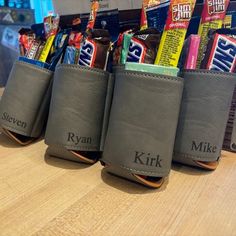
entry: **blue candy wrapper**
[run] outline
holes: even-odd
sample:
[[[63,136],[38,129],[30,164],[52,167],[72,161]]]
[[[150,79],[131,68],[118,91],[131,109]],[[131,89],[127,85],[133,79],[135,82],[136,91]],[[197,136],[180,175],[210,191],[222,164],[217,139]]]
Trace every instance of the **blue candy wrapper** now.
[[[68,64],[77,64],[76,61],[76,55],[78,51],[78,49],[76,49],[76,48],[72,46],[68,46],[66,49],[64,57],[63,63]]]
[[[159,5],[154,7],[149,8],[147,9],[147,13],[148,27],[152,28],[156,28],[158,31],[162,32],[164,29],[165,24],[167,19],[167,15],[170,3],[170,0],[162,0]]]

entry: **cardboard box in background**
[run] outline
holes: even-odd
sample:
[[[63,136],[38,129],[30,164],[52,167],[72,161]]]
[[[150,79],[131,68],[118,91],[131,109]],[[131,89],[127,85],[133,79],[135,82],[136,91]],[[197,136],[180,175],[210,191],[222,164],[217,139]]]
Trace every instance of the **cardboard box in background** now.
[[[64,1],[60,0],[53,0],[55,11],[57,13],[60,15],[68,15],[80,13],[86,13],[90,12],[90,0],[68,0]],[[101,0],[100,7],[101,7],[101,11],[114,9],[118,8],[120,10],[137,9],[141,8],[142,2],[142,0]]]

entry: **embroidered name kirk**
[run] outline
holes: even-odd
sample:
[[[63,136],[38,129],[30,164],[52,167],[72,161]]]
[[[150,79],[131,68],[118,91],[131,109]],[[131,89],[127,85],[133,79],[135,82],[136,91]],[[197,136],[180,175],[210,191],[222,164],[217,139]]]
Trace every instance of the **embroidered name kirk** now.
[[[90,137],[84,137],[74,134],[76,133],[69,132],[68,135],[68,137],[67,141],[70,142],[74,143],[74,145],[85,144],[92,144],[92,138]]]
[[[3,120],[15,125],[24,129],[27,127],[27,123],[17,119],[9,115],[8,113],[4,112],[2,116],[2,120]]]
[[[217,146],[211,145],[210,143],[206,142],[202,142],[198,143],[194,141],[192,142],[192,146],[191,150],[193,151],[197,151],[205,153],[216,153],[217,149]]]
[[[136,151],[135,154],[134,163],[142,165],[150,166],[155,167],[161,168],[162,166],[162,160],[161,160],[159,155],[151,155],[151,153],[147,153],[141,152]]]

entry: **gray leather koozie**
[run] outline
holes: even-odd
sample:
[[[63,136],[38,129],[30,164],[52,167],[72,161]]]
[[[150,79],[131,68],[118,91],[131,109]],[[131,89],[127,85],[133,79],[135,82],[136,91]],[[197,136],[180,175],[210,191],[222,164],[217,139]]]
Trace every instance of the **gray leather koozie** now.
[[[30,143],[32,139],[37,138],[41,135],[45,122],[49,105],[50,97],[50,85],[53,73],[53,72],[24,62],[16,61],[10,74],[9,79],[0,102],[0,124],[7,134],[22,145]]]
[[[188,71],[188,70],[182,73],[185,81],[183,96],[178,126],[174,151],[174,161],[180,162],[186,164],[201,167],[206,169],[213,170],[217,167],[219,158],[220,158],[224,135],[235,84],[235,75],[231,73],[217,72],[205,70],[196,70]]]
[[[91,159],[84,157],[94,152],[102,152],[101,145],[104,134],[103,127],[105,126],[104,123],[107,119],[106,114],[108,110],[110,96],[108,90],[112,91],[113,78],[108,73],[98,69],[83,67],[76,65],[68,65],[62,64],[57,67],[54,78],[53,90],[48,122],[45,137],[45,141],[49,146],[47,153],[50,155],[60,157],[66,159],[89,163]],[[83,156],[75,151],[87,152]]]
[[[183,86],[183,80],[180,78],[133,71],[117,70],[112,106],[102,161],[106,170],[111,173],[143,184],[154,188],[159,187],[163,182],[164,177],[168,176],[171,166],[173,148]]]
[[[225,132],[224,142],[223,145],[223,149],[228,151],[235,152],[236,152],[236,85],[235,87],[233,97],[229,114],[229,116],[226,129]]]
[[[230,147],[232,151],[236,152],[236,111],[235,109],[235,113],[233,127],[231,139]]]

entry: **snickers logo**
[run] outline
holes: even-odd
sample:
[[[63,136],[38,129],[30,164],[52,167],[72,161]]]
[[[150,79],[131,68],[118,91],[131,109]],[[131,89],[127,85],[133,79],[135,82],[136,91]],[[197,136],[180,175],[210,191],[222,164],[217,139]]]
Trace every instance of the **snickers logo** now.
[[[82,66],[93,67],[96,56],[97,49],[96,47],[96,43],[91,40],[85,40],[85,41],[81,49],[79,57],[78,64]]]
[[[217,13],[221,13],[225,12],[226,8],[225,10],[225,0],[208,0],[208,13],[211,15]]]
[[[127,58],[127,62],[143,63],[145,59],[146,53],[146,48],[145,46],[142,42],[135,38],[132,38],[130,44],[128,53]]]
[[[216,35],[214,44],[213,48],[213,52],[210,59],[208,69],[226,72],[233,72],[236,65],[236,41],[233,39],[229,39],[231,38],[221,35]]]
[[[189,21],[189,19],[191,19],[192,12],[191,5],[190,3],[186,3],[182,4],[177,4],[173,5],[172,12],[172,17],[173,21]]]

